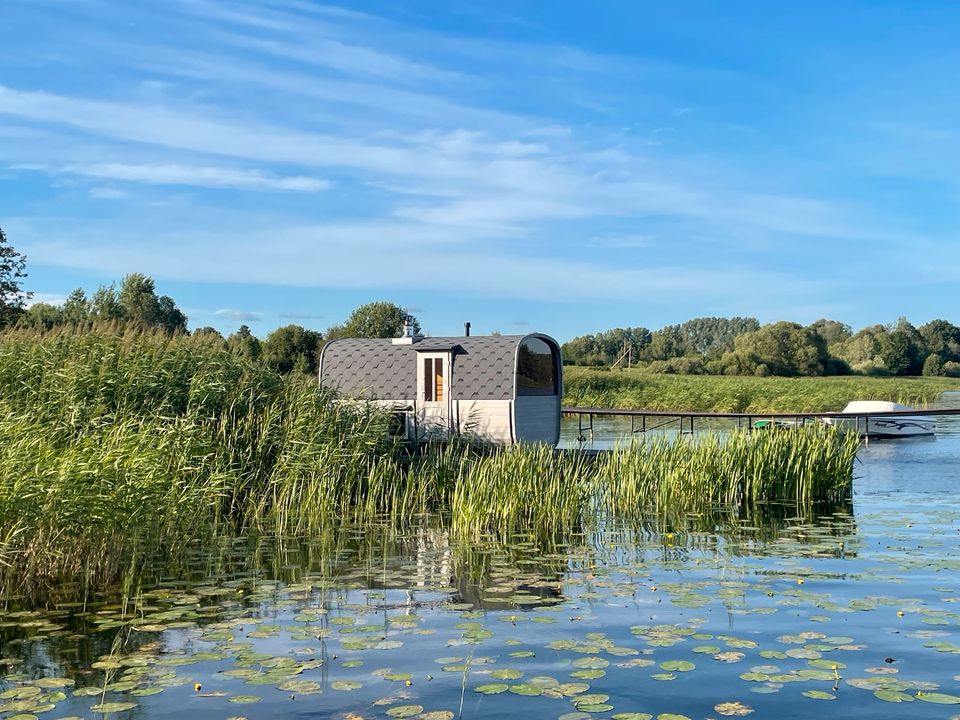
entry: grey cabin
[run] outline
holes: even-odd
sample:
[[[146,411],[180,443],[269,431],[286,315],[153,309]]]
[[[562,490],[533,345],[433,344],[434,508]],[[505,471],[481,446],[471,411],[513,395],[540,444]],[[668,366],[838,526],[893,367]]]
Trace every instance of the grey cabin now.
[[[461,433],[497,443],[540,442],[556,445],[559,440],[562,390],[562,363],[558,342],[544,334],[500,336],[416,337],[409,335],[394,339],[345,339],[329,342],[320,354],[319,384],[345,396],[363,398],[396,411],[396,430],[410,441],[423,441]]]

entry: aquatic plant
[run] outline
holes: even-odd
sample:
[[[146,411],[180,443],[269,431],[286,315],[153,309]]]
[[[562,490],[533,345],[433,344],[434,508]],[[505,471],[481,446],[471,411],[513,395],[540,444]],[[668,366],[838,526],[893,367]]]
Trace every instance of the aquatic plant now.
[[[644,374],[637,371],[606,371],[568,366],[564,371],[564,405],[574,406],[693,411],[698,412],[817,412],[840,411],[850,400],[863,399],[889,400],[915,406],[925,406],[937,400],[946,390],[960,390],[960,379],[945,378],[798,377],[794,378],[661,375]]]
[[[305,377],[283,377],[188,336],[109,326],[37,334],[18,330],[0,336],[0,497],[0,579],[8,592],[80,583],[94,589],[116,579],[147,557],[175,557],[189,547],[249,533],[321,536],[331,525],[374,518],[402,525],[427,512],[442,512],[459,538],[526,532],[537,537],[588,526],[608,510],[629,516],[655,505],[662,510],[775,501],[798,503],[837,499],[849,491],[857,440],[829,428],[642,442],[595,457],[579,451],[556,452],[542,445],[495,448],[464,441],[427,446],[413,453],[388,437],[389,416],[369,404],[339,401]]]

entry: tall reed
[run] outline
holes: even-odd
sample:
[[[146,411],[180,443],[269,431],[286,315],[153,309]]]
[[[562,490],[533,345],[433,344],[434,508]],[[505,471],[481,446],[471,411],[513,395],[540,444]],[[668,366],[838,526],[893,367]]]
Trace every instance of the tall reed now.
[[[371,405],[338,400],[307,378],[281,376],[191,338],[111,326],[39,335],[16,330],[0,337],[0,593],[49,587],[81,580],[93,588],[111,581],[139,559],[176,556],[200,544],[249,533],[321,536],[332,526],[386,516],[399,525],[426,513],[441,513],[461,539],[522,532],[540,535],[582,526],[604,511],[629,514],[652,505],[686,508],[776,500],[801,503],[848,494],[857,438],[825,428],[673,441],[654,439],[596,457],[539,446],[493,448],[463,441],[427,446],[414,453],[389,439],[387,414]]]

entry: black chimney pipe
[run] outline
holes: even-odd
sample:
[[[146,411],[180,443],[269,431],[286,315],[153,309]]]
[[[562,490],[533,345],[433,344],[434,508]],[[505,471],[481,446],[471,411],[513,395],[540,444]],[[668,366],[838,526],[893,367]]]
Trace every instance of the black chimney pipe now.
[[[467,337],[471,336],[470,335],[471,323],[469,322],[465,322],[464,325],[464,335]]]

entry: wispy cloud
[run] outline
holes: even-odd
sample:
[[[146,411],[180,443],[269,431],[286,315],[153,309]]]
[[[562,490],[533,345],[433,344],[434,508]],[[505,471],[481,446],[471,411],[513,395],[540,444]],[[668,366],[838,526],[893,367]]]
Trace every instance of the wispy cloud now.
[[[291,312],[287,312],[285,313],[279,313],[278,317],[285,319],[304,320],[320,320],[325,319],[325,316],[321,314],[314,314]]]
[[[746,82],[738,72],[587,51],[562,44],[472,37],[303,0],[250,1],[174,0],[160,12],[148,4],[117,3],[110,14],[79,4],[68,43],[51,33],[45,49],[65,80],[5,73],[0,90],[0,157],[19,174],[48,174],[52,200],[16,209],[8,220],[34,263],[111,275],[145,268],[165,279],[303,287],[424,290],[425,267],[430,270],[429,290],[493,297],[564,301],[575,286],[595,300],[652,298],[679,290],[712,304],[746,288],[787,305],[823,288],[833,267],[807,281],[795,272],[795,259],[820,247],[869,246],[879,254],[892,233],[880,211],[822,197],[818,176],[804,182],[787,164],[761,157],[748,162],[700,144],[686,133],[688,124],[711,121],[692,87],[707,83],[720,95],[731,83]],[[78,81],[70,59],[81,55],[95,76],[115,79],[99,86]],[[215,313],[222,320],[257,321],[267,315],[226,308]],[[59,200],[85,195],[100,200],[93,212]],[[671,142],[655,147],[648,140],[668,126]],[[269,318],[318,319],[323,317],[272,311]],[[140,27],[134,47],[126,38],[130,26]]]
[[[214,188],[226,188],[248,190],[273,190],[299,192],[319,192],[331,187],[332,183],[326,180],[300,176],[278,177],[265,172],[226,167],[171,164],[98,163],[86,165],[73,164],[60,166],[28,165],[11,167],[26,169],[43,170],[49,173],[81,176],[103,180],[110,180],[157,185],[181,185]]]
[[[221,309],[214,312],[214,316],[221,319],[227,320],[247,322],[258,322],[263,318],[263,313],[238,310],[234,309]]]

